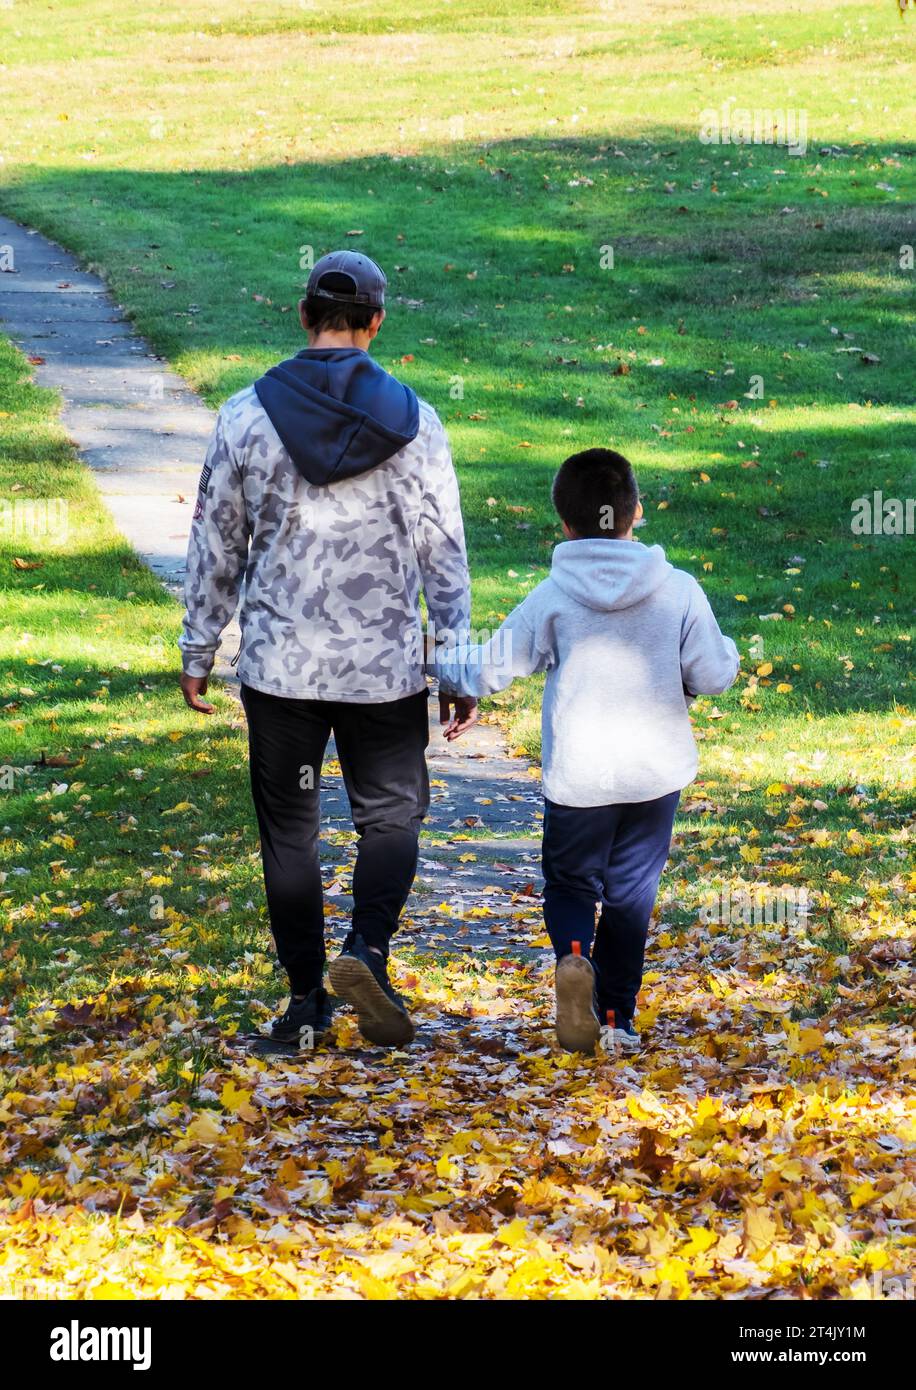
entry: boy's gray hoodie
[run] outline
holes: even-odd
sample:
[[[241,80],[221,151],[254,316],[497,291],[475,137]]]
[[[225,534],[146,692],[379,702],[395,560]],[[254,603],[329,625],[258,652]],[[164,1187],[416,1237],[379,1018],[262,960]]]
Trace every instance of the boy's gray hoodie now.
[[[721,633],[704,592],[693,577],[669,564],[660,546],[647,547],[637,542],[602,538],[563,542],[555,548],[550,576],[526,597],[483,647],[457,647],[437,656],[432,671],[449,687],[470,695],[486,695],[507,687],[514,678],[547,671],[542,713],[543,787],[548,801],[579,807],[648,801],[687,786],[697,773],[697,752],[688,715],[688,695],[721,693],[732,686],[740,660],[733,641]]]

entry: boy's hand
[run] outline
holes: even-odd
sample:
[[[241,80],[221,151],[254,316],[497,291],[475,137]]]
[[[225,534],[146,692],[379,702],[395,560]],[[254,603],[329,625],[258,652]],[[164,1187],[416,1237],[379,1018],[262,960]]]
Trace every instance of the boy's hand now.
[[[478,718],[477,700],[473,697],[439,693],[439,710],[440,724],[445,725],[443,734],[447,741],[453,741],[475,724]],[[450,711],[454,705],[454,716]]]
[[[208,683],[207,677],[196,677],[182,673],[180,680],[181,688],[185,701],[189,708],[198,712],[209,714],[213,713],[215,707],[201,698],[206,692]]]

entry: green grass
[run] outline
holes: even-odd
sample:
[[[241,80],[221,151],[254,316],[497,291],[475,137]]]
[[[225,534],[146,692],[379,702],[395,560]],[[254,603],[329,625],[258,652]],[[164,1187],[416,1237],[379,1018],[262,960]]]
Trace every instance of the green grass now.
[[[332,10],[320,3],[267,16],[256,6],[209,5],[149,12],[108,4],[65,4],[23,28],[16,10],[5,16],[9,127],[0,206],[58,237],[103,270],[136,323],[213,405],[302,343],[293,311],[304,282],[300,248],[321,252],[348,240],[379,258],[391,274],[391,308],[377,354],[435,404],[447,421],[462,479],[480,625],[494,624],[546,571],[557,532],[548,482],[565,454],[598,441],[622,447],[635,461],[647,503],[643,536],[702,578],[726,629],[776,667],[749,724],[862,708],[879,714],[911,694],[902,576],[911,538],[852,538],[850,503],[867,490],[912,494],[912,395],[908,362],[914,273],[900,269],[900,248],[914,241],[907,73],[916,31],[889,5],[817,5],[801,14],[776,0],[757,18],[695,1],[640,26],[621,7],[416,5],[397,21],[366,2]],[[747,106],[804,108],[811,142],[803,159],[775,146],[700,144],[699,113],[732,97]],[[510,695],[515,740],[536,751],[536,681]],[[601,269],[601,247],[614,246],[614,269]],[[54,103],[34,99],[51,82]]]
[[[111,957],[117,952],[122,983],[129,979],[132,958],[150,983],[181,982],[181,957],[173,964],[189,909],[204,929],[194,931],[195,959],[205,973],[217,964],[222,972],[260,940],[257,910],[239,913],[226,931],[219,899],[229,891],[244,900],[256,894],[260,869],[251,844],[239,853],[247,790],[235,704],[218,694],[220,721],[203,729],[175,699],[174,656],[176,605],[115,531],[90,479],[56,421],[56,397],[30,384],[27,363],[9,345],[0,343],[0,494],[14,502],[60,497],[68,504],[66,541],[22,532],[30,517],[17,510],[0,547],[3,605],[0,693],[4,716],[0,851],[5,929],[20,948],[5,957],[2,994],[26,1012],[36,1000],[63,989],[67,998],[103,990],[112,983]],[[194,861],[182,863],[190,835],[197,845]],[[190,808],[170,814],[182,800]],[[36,568],[18,569],[16,559]]]
[[[299,255],[350,241],[378,257],[391,273],[390,308],[378,355],[436,405],[447,421],[463,485],[478,625],[493,625],[546,571],[558,531],[549,503],[549,478],[567,452],[600,441],[625,449],[637,465],[648,516],[642,534],[699,577],[746,657],[741,684],[725,698],[696,706],[707,794],[725,797],[736,827],[769,827],[764,788],[775,781],[818,787],[842,827],[845,785],[897,803],[907,793],[912,665],[906,578],[913,537],[852,537],[849,504],[861,493],[912,494],[911,273],[900,269],[900,247],[912,239],[912,146],[904,100],[915,31],[888,6],[818,5],[801,14],[774,0],[762,16],[721,16],[699,0],[640,25],[611,4],[597,17],[580,4],[449,7],[421,3],[396,20],[370,3],[282,10],[220,4],[145,11],[98,1],[37,13],[1,12],[8,122],[0,206],[66,242],[103,271],[135,322],[214,406],[300,342],[293,307],[305,281]],[[171,674],[177,610],[118,540],[20,360],[5,354],[4,495],[69,499],[72,542],[56,551],[27,536],[7,537],[16,556],[43,568],[6,571],[2,692],[10,718],[8,759],[21,766],[57,752],[76,760],[88,803],[63,792],[57,816],[81,824],[82,896],[121,884],[133,861],[194,838],[190,827],[161,813],[183,799],[199,809],[186,815],[246,848],[207,883],[207,898],[230,887],[259,900],[237,729],[222,721],[204,730],[176,705]],[[805,107],[811,146],[803,159],[771,146],[701,145],[699,112],[732,97],[744,105]],[[27,885],[53,905],[69,896],[47,867],[49,769],[18,778],[8,849],[22,858],[39,819],[41,853]],[[539,682],[528,681],[494,701],[515,743],[537,753]]]

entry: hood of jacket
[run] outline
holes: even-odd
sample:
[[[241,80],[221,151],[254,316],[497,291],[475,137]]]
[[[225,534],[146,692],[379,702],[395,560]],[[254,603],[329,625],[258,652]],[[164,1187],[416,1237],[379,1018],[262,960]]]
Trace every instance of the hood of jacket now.
[[[563,542],[557,545],[553,553],[551,578],[567,596],[594,610],[609,611],[631,607],[653,593],[673,571],[673,566],[666,560],[663,548],[657,545],[649,547],[630,540],[596,538]]]
[[[323,485],[362,474],[395,455],[416,437],[419,427],[419,402],[414,392],[382,369],[367,353],[357,348],[307,349],[274,367],[254,383],[257,397],[299,472],[309,483]]]

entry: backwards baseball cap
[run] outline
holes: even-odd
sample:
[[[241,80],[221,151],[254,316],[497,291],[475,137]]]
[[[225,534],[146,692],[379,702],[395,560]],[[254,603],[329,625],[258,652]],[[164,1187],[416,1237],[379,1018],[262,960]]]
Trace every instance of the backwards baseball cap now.
[[[307,281],[306,295],[324,298],[343,304],[363,305],[377,309],[384,307],[384,294],[387,283],[386,275],[373,260],[359,253],[347,250],[338,250],[323,256],[315,264]]]

